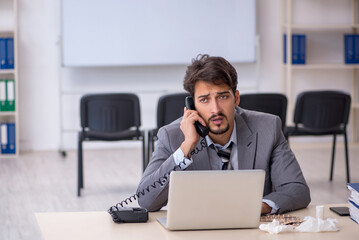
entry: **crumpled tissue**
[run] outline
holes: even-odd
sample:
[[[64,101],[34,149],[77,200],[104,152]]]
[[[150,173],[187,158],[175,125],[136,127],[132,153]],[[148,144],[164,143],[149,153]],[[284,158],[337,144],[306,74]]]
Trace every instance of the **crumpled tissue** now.
[[[334,231],[338,231],[339,229],[337,226],[337,219],[333,219],[329,218],[325,220],[318,218],[314,218],[309,216],[305,216],[303,224],[302,222],[298,227],[294,227],[291,225],[280,225],[279,221],[275,220],[273,220],[273,222],[265,224],[261,224],[259,227],[260,230],[269,232],[271,234],[277,234],[281,232],[289,232],[293,231],[302,232],[317,232]]]
[[[299,226],[295,228],[295,231],[304,232],[318,232],[335,231],[339,231],[339,227],[338,229],[337,224],[338,223],[337,219],[328,218],[325,220],[308,216],[304,217],[304,222],[299,225]]]
[[[293,229],[295,228],[291,225],[281,225],[278,221],[274,219],[271,223],[263,224],[262,223],[259,227],[260,230],[269,232],[271,234],[277,234],[281,232],[287,232],[295,230]]]

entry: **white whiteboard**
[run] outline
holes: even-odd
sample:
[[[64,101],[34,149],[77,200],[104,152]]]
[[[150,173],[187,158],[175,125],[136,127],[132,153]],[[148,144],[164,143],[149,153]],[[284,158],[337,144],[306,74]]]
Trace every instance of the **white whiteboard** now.
[[[255,0],[62,0],[62,62],[64,66],[72,67],[91,66],[115,66],[187,64],[200,53],[206,53],[216,56],[222,56],[231,62],[255,62],[255,37],[256,31]]]

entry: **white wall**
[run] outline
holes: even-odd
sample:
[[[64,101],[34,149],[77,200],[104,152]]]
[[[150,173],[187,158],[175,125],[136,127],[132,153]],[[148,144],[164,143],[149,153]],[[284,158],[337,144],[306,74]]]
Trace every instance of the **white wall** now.
[[[60,0],[53,1],[39,0],[18,0],[19,42],[19,59],[20,79],[19,83],[20,123],[20,146],[22,150],[37,150],[58,149],[61,143],[60,133],[61,127],[60,115],[62,115],[63,129],[72,130],[62,135],[65,148],[76,148],[77,133],[73,131],[79,128],[78,100],[83,93],[90,92],[135,92],[140,96],[143,128],[148,129],[155,126],[156,106],[158,97],[167,92],[182,91],[182,81],[186,66],[166,66],[87,68],[60,68],[59,44],[60,30]],[[235,65],[239,76],[239,92],[253,91],[253,86],[256,86],[256,77],[259,76],[259,90],[267,92],[281,90],[280,82],[282,57],[280,29],[280,0],[258,0],[258,31],[261,41],[260,53],[261,57],[260,66],[261,72],[257,74],[255,64],[249,64]],[[305,82],[305,77],[312,77],[301,74],[294,77],[300,80],[295,83],[296,91],[307,88],[341,88],[349,90],[349,80],[338,83],[337,78],[343,78],[350,73],[338,73],[325,76],[328,80],[323,85],[323,81],[314,82],[311,78]],[[60,88],[64,93],[60,99]],[[62,104],[62,114],[60,109]],[[128,146],[125,144],[119,146]]]
[[[18,0],[18,17],[19,77],[19,108],[20,130],[20,147],[22,150],[53,149],[57,149],[59,138],[59,121],[58,80],[59,76],[58,69],[58,48],[56,44],[60,31],[59,17],[60,5],[60,0],[54,1],[38,0],[32,1]]]

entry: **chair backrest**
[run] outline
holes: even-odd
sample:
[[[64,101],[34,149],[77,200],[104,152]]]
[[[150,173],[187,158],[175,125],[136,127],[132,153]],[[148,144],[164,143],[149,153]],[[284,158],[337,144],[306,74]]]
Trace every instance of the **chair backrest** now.
[[[299,94],[297,98],[295,109],[294,117],[294,121],[295,125],[301,124],[305,127],[310,129],[325,130],[333,129],[341,127],[345,128],[348,122],[349,118],[351,99],[350,95],[346,93],[338,91],[307,91]]]
[[[85,95],[81,98],[80,105],[81,126],[83,130],[88,130],[106,132],[116,132],[125,130],[134,127],[139,128],[141,124],[139,99],[138,99],[137,95],[128,93],[110,93],[106,94],[89,94]]]
[[[176,93],[172,94],[168,94],[160,97],[157,108],[157,128],[159,128],[170,123],[183,115],[185,104],[185,98],[190,95],[187,93]]]
[[[245,109],[268,113],[279,116],[282,122],[282,130],[286,124],[287,104],[287,98],[285,95],[278,93],[254,93],[252,94],[244,94],[240,95],[240,101],[239,106]]]

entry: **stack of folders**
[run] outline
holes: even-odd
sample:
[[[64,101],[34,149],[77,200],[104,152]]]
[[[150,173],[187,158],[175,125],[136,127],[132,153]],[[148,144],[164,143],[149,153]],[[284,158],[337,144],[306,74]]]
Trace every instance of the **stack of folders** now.
[[[359,224],[359,183],[349,183],[348,186],[349,192],[350,190],[349,203],[350,207],[349,208],[350,216],[352,220]]]
[[[14,150],[16,149],[15,142],[15,123],[0,123],[0,138],[1,154],[15,154],[16,151]]]
[[[0,69],[13,69],[14,67],[14,39],[12,38],[0,38]]]
[[[13,79],[0,79],[0,112],[9,111],[15,111],[15,83]]]
[[[300,34],[292,34],[292,56],[291,54],[292,60],[292,64],[305,64],[306,62],[306,35]],[[288,35],[284,34],[284,40],[283,38],[284,48],[284,63],[287,63],[287,36]]]
[[[345,63],[348,64],[358,64],[359,62],[359,35],[357,34],[346,34],[344,35],[345,55]]]

